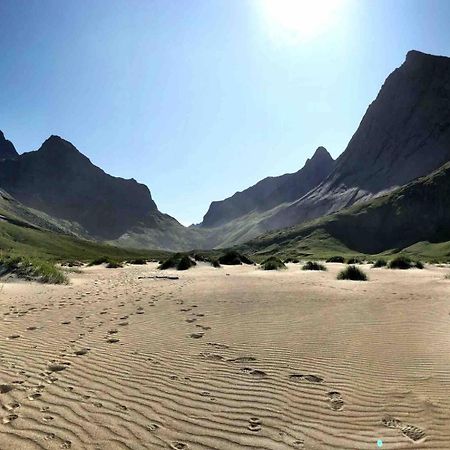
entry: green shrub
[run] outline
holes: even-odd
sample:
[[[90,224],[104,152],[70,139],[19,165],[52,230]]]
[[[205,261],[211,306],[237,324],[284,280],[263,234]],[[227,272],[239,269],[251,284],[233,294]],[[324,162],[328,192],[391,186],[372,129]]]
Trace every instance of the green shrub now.
[[[299,263],[299,259],[294,257],[295,258],[290,257],[284,260],[284,262],[285,264],[290,263]]]
[[[272,256],[262,262],[261,267],[264,270],[277,270],[286,269],[286,267],[284,263],[278,258],[274,256]]]
[[[187,255],[183,255],[177,264],[176,267],[177,270],[187,270],[192,267],[195,266],[196,266],[196,262]]]
[[[329,258],[325,261],[328,263],[344,263],[345,261],[344,257],[342,256],[334,256]]]
[[[424,264],[420,261],[416,261],[414,265],[417,269],[424,269]]]
[[[347,264],[352,265],[356,264],[360,264],[362,263],[362,259],[359,257],[354,256],[356,257],[352,257],[347,260]]]
[[[172,268],[179,270],[186,270],[191,267],[196,265],[195,261],[188,255],[180,253],[172,254],[168,259],[160,263],[159,270],[166,270]]]
[[[359,268],[354,265],[350,265],[338,273],[337,278],[339,280],[346,280],[363,281],[367,281],[368,279],[367,275]]]
[[[136,258],[127,261],[128,264],[137,265],[145,265],[147,262],[148,261],[144,258]]]
[[[398,256],[389,262],[389,268],[392,269],[400,269],[404,270],[409,269],[414,266],[414,265],[410,258],[409,258],[405,256]]]
[[[91,261],[88,265],[88,266],[92,266],[104,264],[108,264],[108,263],[112,262],[111,258],[106,256],[101,256],[103,257],[99,257]]]
[[[225,265],[231,265],[250,264],[254,264],[254,262],[244,255],[236,251],[228,251],[228,252],[218,258],[219,263]]]
[[[13,274],[19,278],[36,281],[43,283],[58,284],[64,284],[68,282],[67,278],[62,271],[55,267],[55,265],[47,261],[35,258],[29,258],[21,256],[9,256],[0,258],[0,277],[9,274]]]
[[[121,268],[123,267],[122,263],[121,263],[117,261],[112,261],[112,260],[105,266],[108,268]]]
[[[221,268],[221,265],[217,259],[213,259],[211,262],[211,265],[216,268]]]
[[[375,268],[379,268],[387,266],[387,263],[385,259],[378,259],[373,265],[372,267]]]
[[[307,263],[302,266],[302,270],[319,271],[325,271],[327,270],[325,266],[324,265],[317,262],[309,261]]]

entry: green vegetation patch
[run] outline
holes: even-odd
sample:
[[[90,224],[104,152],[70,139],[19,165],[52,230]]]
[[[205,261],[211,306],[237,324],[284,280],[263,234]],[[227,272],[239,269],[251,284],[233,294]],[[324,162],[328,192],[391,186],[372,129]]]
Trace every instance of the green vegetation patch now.
[[[405,270],[413,268],[423,269],[424,267],[423,263],[420,261],[414,261],[409,258],[409,257],[401,255],[395,258],[389,262],[389,268],[392,269],[398,269]]]
[[[286,269],[286,267],[284,263],[278,258],[274,256],[272,256],[267,259],[261,263],[261,268],[264,270],[279,270]]]
[[[194,266],[196,266],[196,262],[188,255],[180,253],[177,253],[172,255],[164,261],[160,263],[159,270],[166,270],[172,268],[178,270],[186,270]]]
[[[36,258],[29,258],[22,256],[8,256],[0,258],[0,276],[10,275],[14,275],[22,279],[44,283],[57,284],[64,284],[68,282],[68,280],[64,273],[53,264],[44,260]]]
[[[317,262],[311,261],[309,261],[302,266],[302,270],[317,271],[326,271],[327,269],[324,265]]]
[[[384,259],[377,259],[373,264],[372,268],[377,268],[386,267],[387,265],[387,261]]]
[[[332,256],[325,261],[328,263],[343,263],[345,262],[345,258],[342,256]]]
[[[236,251],[232,250],[233,251],[229,251],[223,255],[218,258],[219,263],[223,265],[235,265],[248,264],[250,265],[255,263],[246,256]]]
[[[364,271],[354,265],[350,265],[338,273],[337,278],[339,280],[345,280],[362,281],[366,281],[369,279],[368,278]]]

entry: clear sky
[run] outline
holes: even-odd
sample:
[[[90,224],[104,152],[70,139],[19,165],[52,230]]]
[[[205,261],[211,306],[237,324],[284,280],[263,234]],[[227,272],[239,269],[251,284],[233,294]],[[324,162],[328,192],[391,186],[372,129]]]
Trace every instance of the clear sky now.
[[[0,127],[20,152],[36,150],[50,134],[57,134],[70,141],[94,163],[113,175],[136,179],[148,185],[159,209],[172,215],[185,224],[200,222],[211,201],[225,198],[265,177],[298,170],[319,145],[324,145],[335,158],[344,150],[369,104],[375,97],[387,75],[402,63],[409,49],[450,56],[450,1],[416,0],[145,0],[0,0]]]

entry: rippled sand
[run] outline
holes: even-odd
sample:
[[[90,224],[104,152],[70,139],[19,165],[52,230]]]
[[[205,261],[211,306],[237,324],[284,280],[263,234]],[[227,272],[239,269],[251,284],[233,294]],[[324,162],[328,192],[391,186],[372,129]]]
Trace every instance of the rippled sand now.
[[[330,264],[326,273],[304,272],[295,264],[283,272],[264,272],[254,267],[196,268],[186,272],[170,273],[179,276],[178,280],[138,278],[157,274],[155,264],[118,269],[88,268],[72,276],[70,286],[46,286],[33,283],[6,283],[0,293],[0,449],[143,449],[375,449],[380,438],[385,449],[450,449],[450,280],[443,280],[449,269],[430,266],[426,270],[394,271],[365,267],[371,279],[366,283],[335,280],[340,264]]]

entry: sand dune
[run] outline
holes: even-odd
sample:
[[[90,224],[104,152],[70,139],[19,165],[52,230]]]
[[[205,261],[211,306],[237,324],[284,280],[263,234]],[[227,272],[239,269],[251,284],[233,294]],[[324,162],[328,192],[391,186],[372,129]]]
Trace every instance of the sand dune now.
[[[179,280],[147,278],[157,273],[155,264],[122,269],[89,268],[71,276],[70,286],[47,286],[31,283],[5,283],[0,294],[0,449],[8,449],[241,449],[375,449],[380,438],[385,449],[449,449],[450,441],[450,281],[443,278],[448,269],[430,266],[425,270],[397,271],[367,268],[371,281],[364,283],[335,280],[340,264],[328,264],[328,273],[303,272],[294,264],[285,272],[265,272],[251,266],[216,269],[204,266],[176,274]]]

